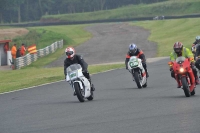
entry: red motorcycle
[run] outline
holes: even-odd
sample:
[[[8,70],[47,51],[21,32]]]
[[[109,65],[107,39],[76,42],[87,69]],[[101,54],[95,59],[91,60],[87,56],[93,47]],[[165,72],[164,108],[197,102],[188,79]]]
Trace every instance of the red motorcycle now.
[[[181,56],[176,59],[176,61],[172,62],[171,61],[169,62],[168,63],[169,66],[172,67],[173,70],[175,74],[175,78],[177,82],[181,87],[182,85],[182,88],[184,91],[186,97],[190,97],[191,95],[195,95],[195,87],[196,87],[195,83],[195,79],[192,69],[190,65],[190,60],[191,59],[187,58]]]

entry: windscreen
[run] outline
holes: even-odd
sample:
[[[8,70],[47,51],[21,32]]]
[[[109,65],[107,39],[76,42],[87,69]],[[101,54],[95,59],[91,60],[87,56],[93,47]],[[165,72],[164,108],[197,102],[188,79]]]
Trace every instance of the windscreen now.
[[[185,59],[185,57],[181,56],[182,57],[178,57],[176,60],[176,62],[183,62]]]
[[[67,73],[69,73],[73,71],[77,70],[81,68],[81,65],[79,64],[72,64],[74,65],[70,65],[67,69],[67,71],[66,69]]]

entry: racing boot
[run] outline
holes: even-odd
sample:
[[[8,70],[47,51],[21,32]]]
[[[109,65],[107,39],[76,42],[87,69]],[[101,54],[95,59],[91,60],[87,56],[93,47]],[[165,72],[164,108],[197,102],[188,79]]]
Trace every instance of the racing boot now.
[[[181,88],[181,85],[179,81],[178,80],[177,87],[177,88]]]
[[[181,85],[179,84],[177,84],[177,88],[181,88]]]
[[[146,76],[148,79],[149,75],[147,69],[146,72]]]
[[[198,77],[195,77],[195,81],[196,85],[199,85],[200,84],[199,79]]]
[[[73,95],[76,96],[76,93],[75,90]]]
[[[93,84],[91,84],[91,90],[94,91],[95,91],[95,88]]]
[[[90,83],[91,87],[91,91],[95,91],[95,87],[94,86],[91,82],[91,79],[88,79],[88,80]]]

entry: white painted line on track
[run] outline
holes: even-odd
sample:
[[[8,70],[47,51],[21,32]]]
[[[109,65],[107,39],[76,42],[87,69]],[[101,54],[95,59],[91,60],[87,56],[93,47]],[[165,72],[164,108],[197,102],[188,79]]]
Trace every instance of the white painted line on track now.
[[[0,94],[0,95],[14,92],[25,90],[37,87],[46,85],[55,83],[63,81],[66,81],[64,80],[59,80],[61,81],[57,81],[43,84],[35,86],[25,88],[17,90],[7,92],[1,93]]]
[[[11,93],[20,91],[29,89],[42,86],[51,84],[61,82],[66,80],[59,80],[61,81],[57,81],[43,84],[35,86],[30,87],[17,90],[7,92],[1,93],[0,94],[1,95]],[[160,60],[170,58],[168,57],[158,57],[154,58],[149,58],[148,57],[147,62],[151,63],[152,62],[159,61]],[[96,64],[92,64],[95,65],[100,65],[113,64],[117,64],[126,63],[124,62],[115,62],[113,63]],[[100,72],[92,74],[90,75],[93,75],[101,73],[105,73],[111,71],[116,70],[118,69],[112,69],[102,72]],[[123,68],[117,68],[120,69],[125,69]]]

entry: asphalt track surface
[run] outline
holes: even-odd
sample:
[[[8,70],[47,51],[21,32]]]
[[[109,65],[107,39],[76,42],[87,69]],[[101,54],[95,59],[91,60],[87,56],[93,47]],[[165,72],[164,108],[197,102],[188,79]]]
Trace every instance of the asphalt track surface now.
[[[196,89],[196,95],[188,98],[184,94],[183,90],[176,88],[176,81],[170,77],[170,75],[167,63],[169,59],[155,59],[147,62],[150,78],[149,76],[147,88],[138,89],[136,85],[132,80],[131,75],[128,71],[123,68],[92,75],[92,80],[96,88],[93,101],[87,101],[81,104],[78,100],[77,97],[73,96],[73,91],[70,85],[64,81],[40,86],[16,92],[4,94],[0,94],[0,133],[199,133],[200,129],[199,125],[200,121],[200,106],[199,102],[200,98],[198,85]],[[115,62],[123,60],[118,58]],[[151,53],[146,56],[151,57]]]
[[[93,75],[92,76],[92,80],[96,87],[94,94],[94,100],[81,103],[78,101],[77,97],[73,96],[73,92],[69,84],[65,81],[63,81],[26,90],[0,95],[0,133],[198,133],[200,129],[199,125],[200,121],[200,106],[199,102],[200,98],[198,85],[196,89],[196,95],[188,98],[184,96],[183,90],[176,88],[176,81],[170,77],[170,75],[167,64],[168,59],[164,59],[159,61],[148,63],[150,76],[148,80],[148,87],[146,88],[138,89],[136,85],[132,80],[130,73],[124,69],[119,69]]]
[[[126,53],[128,52],[128,48],[129,44],[133,43],[137,44],[140,49],[142,49],[148,59],[156,56],[156,52],[157,48],[156,44],[153,42],[148,41],[148,36],[149,38],[150,33],[149,31],[139,27],[135,26],[131,26],[127,23],[126,22],[122,23],[118,22],[120,23],[106,23],[94,24],[87,27],[86,26],[86,30],[93,34],[92,38],[86,42],[75,48],[77,54],[78,54],[82,55],[85,60],[89,65],[94,64],[98,64],[116,62],[123,62],[125,61]],[[48,67],[52,67],[63,66],[64,60],[66,58],[66,54],[64,56],[48,65],[46,66]]]

